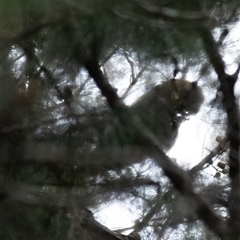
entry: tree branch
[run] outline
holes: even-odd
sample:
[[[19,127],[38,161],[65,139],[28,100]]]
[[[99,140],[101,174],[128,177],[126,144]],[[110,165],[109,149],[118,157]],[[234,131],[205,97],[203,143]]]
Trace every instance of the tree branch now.
[[[140,121],[135,119],[128,110],[122,102],[108,81],[104,76],[99,67],[98,60],[93,57],[85,66],[89,73],[92,77],[94,81],[101,91],[106,98],[110,106],[114,110],[119,110],[119,105],[124,111],[124,116],[121,116],[121,111],[115,111],[120,120],[124,124],[130,124],[131,128],[135,129],[141,134],[141,138],[146,142],[148,142],[151,144],[153,151],[157,153],[157,157],[154,158],[156,163],[162,168],[165,174],[172,182],[177,190],[178,190],[191,202],[193,207],[197,213],[200,218],[204,221],[206,225],[220,237],[222,237],[225,230],[224,222],[217,216],[213,212],[207,205],[199,195],[195,193],[194,188],[193,190],[192,182],[188,174],[174,163],[171,160],[164,152],[161,148],[161,144],[159,142],[157,138],[154,134],[143,127]]]
[[[198,172],[202,170],[205,164],[210,164],[212,163],[212,159],[217,155],[227,146],[228,142],[229,141],[225,138],[217,145],[219,146],[217,146],[212,150],[211,151],[203,160],[193,167],[188,171],[191,176]]]
[[[206,53],[218,77],[220,84],[220,90],[223,94],[223,98],[222,103],[225,110],[227,114],[228,124],[228,138],[230,143],[229,160],[229,168],[230,166],[229,176],[231,180],[231,190],[228,201],[229,205],[229,209],[230,217],[228,222],[229,230],[231,233],[231,238],[236,239],[240,239],[240,230],[239,226],[240,222],[240,161],[240,124],[239,107],[236,101],[234,93],[234,87],[237,80],[240,69],[240,63],[237,70],[233,75],[229,75],[225,73],[225,65],[223,60],[219,52],[218,46],[214,39],[210,30],[205,28],[199,30],[203,43]],[[224,239],[229,239],[227,233]]]

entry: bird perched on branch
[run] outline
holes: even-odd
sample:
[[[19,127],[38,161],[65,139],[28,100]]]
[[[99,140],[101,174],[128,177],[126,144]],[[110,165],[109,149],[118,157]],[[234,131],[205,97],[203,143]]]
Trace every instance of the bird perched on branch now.
[[[154,87],[148,92],[138,99],[130,108],[130,112],[139,119],[144,127],[155,134],[164,149],[167,150],[171,148],[175,141],[178,133],[178,129],[181,123],[191,115],[196,114],[199,110],[203,102],[204,98],[202,90],[197,84],[196,82],[192,82],[182,79],[171,79],[160,84]],[[114,145],[115,146],[147,145],[146,143],[142,143],[137,133],[130,127],[124,126],[120,123],[117,123],[110,129],[104,138],[104,146]]]

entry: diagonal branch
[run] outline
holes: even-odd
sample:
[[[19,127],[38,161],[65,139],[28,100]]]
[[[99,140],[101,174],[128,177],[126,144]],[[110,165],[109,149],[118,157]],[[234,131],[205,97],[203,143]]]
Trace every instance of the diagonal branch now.
[[[240,136],[240,124],[239,107],[235,98],[234,91],[234,87],[237,80],[240,69],[240,63],[238,68],[234,74],[230,75],[226,74],[225,69],[225,65],[223,60],[219,52],[218,47],[210,30],[204,28],[199,30],[203,43],[206,53],[218,77],[220,84],[220,90],[223,94],[223,98],[222,103],[225,110],[227,114],[228,124],[228,138],[230,143],[229,160],[230,171],[229,172],[229,176],[231,180],[231,190],[228,201],[229,203],[229,209],[230,217],[228,222],[229,230],[231,233],[231,239],[240,239],[240,230],[239,226],[240,222],[240,207],[239,209],[240,201]],[[228,239],[226,236],[224,239]]]
[[[124,51],[124,55],[126,59],[130,66],[131,70],[131,80],[129,85],[125,92],[123,94],[121,98],[125,98],[128,94],[131,89],[138,81],[140,77],[141,77],[148,67],[148,65],[143,66],[141,70],[136,74],[135,75],[134,66],[134,62],[129,58],[127,53],[125,52]]]
[[[157,27],[164,28],[172,27],[189,28],[203,27],[204,26],[215,25],[216,23],[215,19],[211,19],[208,15],[199,11],[180,11],[176,9],[160,6],[157,4],[151,3],[148,1],[136,1],[137,3],[134,7],[134,11],[126,9],[127,8],[117,7],[111,9],[112,12],[122,18],[126,18],[135,21],[142,21],[147,22]]]
[[[203,160],[193,167],[188,171],[190,175],[191,176],[198,172],[202,170],[205,164],[212,164],[212,159],[220,153],[228,144],[228,140],[225,138],[212,150],[211,151]]]
[[[155,159],[156,163],[162,168],[166,176],[171,180],[174,185],[176,189],[182,193],[184,197],[190,201],[192,205],[191,205],[198,215],[200,219],[204,221],[206,225],[220,237],[222,237],[225,231],[225,225],[223,221],[217,216],[214,213],[199,195],[195,193],[192,183],[191,179],[188,174],[174,163],[171,160],[164,152],[161,148],[161,146],[156,136],[151,132],[142,126],[141,122],[137,121],[131,114],[126,107],[122,102],[113,88],[108,81],[104,76],[99,66],[98,61],[96,57],[92,57],[92,59],[85,63],[85,67],[101,91],[106,98],[110,107],[115,111],[120,120],[124,124],[130,124],[131,128],[135,129],[139,132],[142,139],[150,143],[152,148],[158,155]],[[124,116],[120,115],[123,110],[124,112]]]

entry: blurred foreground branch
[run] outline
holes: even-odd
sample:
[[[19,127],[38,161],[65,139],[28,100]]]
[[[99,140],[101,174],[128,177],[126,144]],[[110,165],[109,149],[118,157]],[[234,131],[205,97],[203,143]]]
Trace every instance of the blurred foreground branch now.
[[[85,64],[86,69],[88,70],[89,74],[93,79],[107,100],[109,105],[117,115],[121,122],[125,125],[126,121],[132,128],[136,128],[141,134],[141,138],[150,143],[153,149],[157,152],[158,156],[154,159],[156,163],[160,166],[166,175],[172,182],[177,190],[178,190],[191,202],[193,207],[200,218],[204,221],[207,226],[211,229],[220,237],[222,237],[225,230],[224,222],[217,216],[213,212],[199,195],[195,193],[194,188],[193,190],[192,182],[188,174],[169,159],[163,151],[155,135],[142,126],[141,122],[137,121],[129,112],[120,99],[117,94],[104,76],[100,68],[96,55],[92,54],[93,57]],[[120,112],[124,111],[124,117]],[[127,118],[125,117],[127,114]]]

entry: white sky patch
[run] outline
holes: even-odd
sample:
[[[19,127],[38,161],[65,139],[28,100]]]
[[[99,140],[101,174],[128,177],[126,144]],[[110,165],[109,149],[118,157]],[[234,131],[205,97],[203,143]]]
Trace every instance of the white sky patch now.
[[[183,123],[179,129],[178,137],[175,144],[168,154],[171,157],[176,159],[178,164],[187,166],[191,168],[199,162],[208,154],[210,149],[207,149],[206,146],[210,146],[213,144],[215,137],[215,131],[214,126],[211,127],[196,116],[192,116],[189,120]]]
[[[100,222],[105,225],[106,224],[108,228],[115,229],[121,229],[126,228],[132,226],[135,220],[138,216],[139,215],[135,214],[126,207],[126,205],[116,201],[117,202],[112,202],[110,206],[103,207],[103,209],[99,212],[93,215],[97,218],[97,220]],[[134,208],[134,206],[131,207]]]

